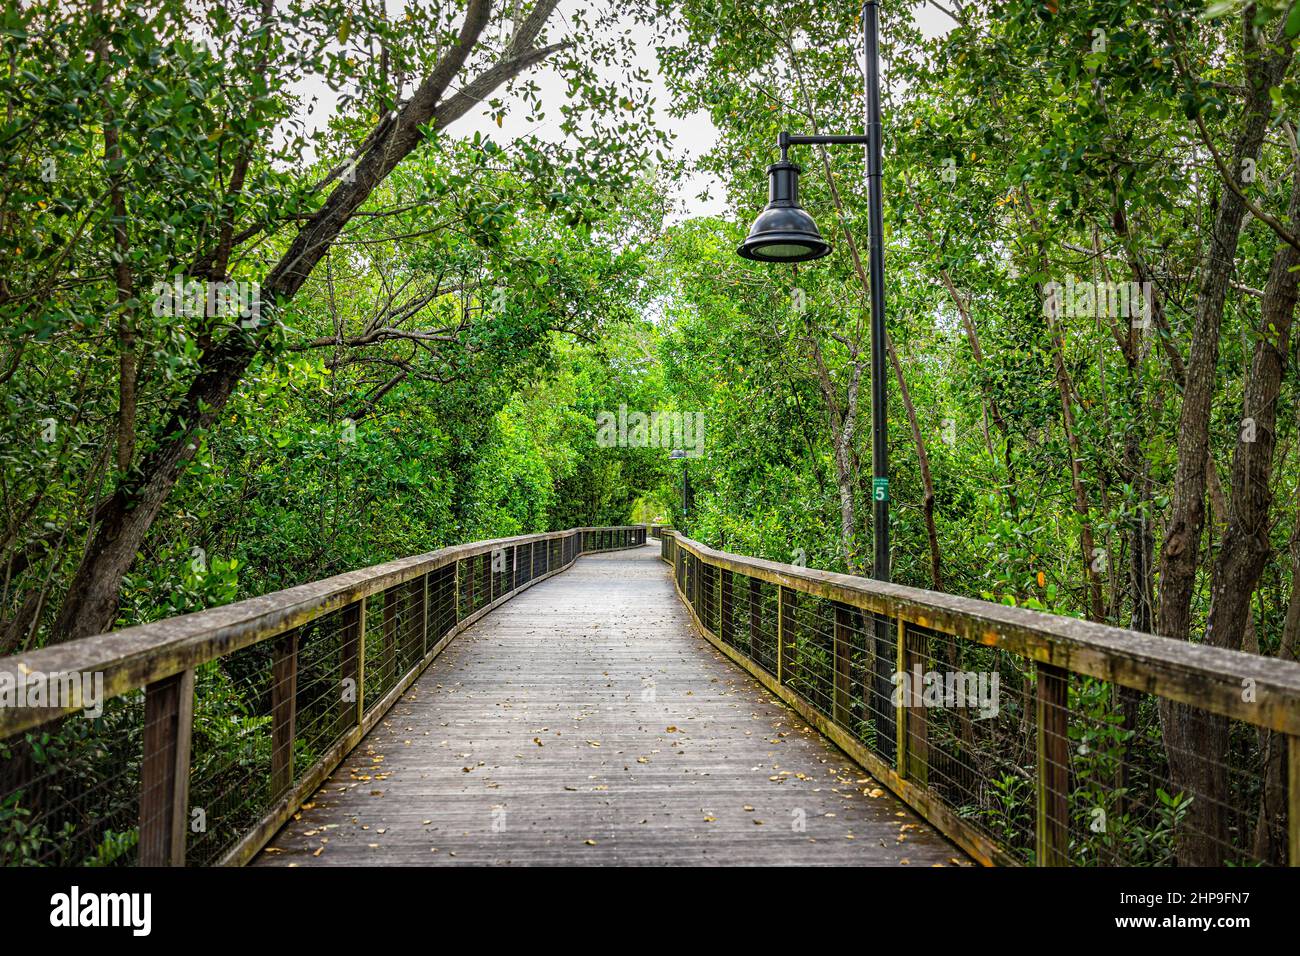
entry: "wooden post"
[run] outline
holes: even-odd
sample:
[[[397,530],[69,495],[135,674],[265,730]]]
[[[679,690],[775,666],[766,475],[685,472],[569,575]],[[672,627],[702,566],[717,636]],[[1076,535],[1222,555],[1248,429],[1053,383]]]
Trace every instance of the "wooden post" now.
[[[852,641],[851,609],[846,605],[835,601],[834,608],[833,643],[834,668],[832,713],[834,722],[845,727],[850,726],[850,673]]]
[[[733,596],[734,580],[731,572],[718,567],[717,572],[719,576],[719,606],[720,610],[719,637],[725,643],[735,644],[735,631],[733,617]]]
[[[757,659],[756,646],[761,630],[761,581],[756,577],[748,577],[749,619],[749,651],[751,657]]]
[[[1294,867],[1300,866],[1300,735],[1288,735],[1288,757],[1287,822],[1289,838],[1288,865]]]
[[[272,701],[271,706],[272,728],[271,774],[270,785],[273,799],[291,787],[294,775],[294,743],[296,727],[297,665],[299,638],[299,632],[296,628],[278,639],[275,643],[272,671]]]
[[[1037,792],[1036,859],[1039,866],[1068,866],[1069,815],[1068,794],[1068,701],[1069,673],[1064,669],[1039,662],[1036,667],[1037,679],[1036,729],[1037,735]]]
[[[797,623],[795,614],[797,598],[797,592],[780,585],[778,591],[779,600],[778,627],[778,682],[787,683],[797,677],[798,666],[797,659]]]
[[[142,761],[140,780],[138,863],[142,866],[183,866],[185,862],[192,725],[194,698],[194,670],[189,669],[146,686]]]

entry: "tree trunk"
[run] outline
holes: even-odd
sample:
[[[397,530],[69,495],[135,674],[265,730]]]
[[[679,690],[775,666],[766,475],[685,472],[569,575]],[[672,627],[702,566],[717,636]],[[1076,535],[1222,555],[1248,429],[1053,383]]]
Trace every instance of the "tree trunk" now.
[[[1156,632],[1183,641],[1191,638],[1191,601],[1196,582],[1199,546],[1204,526],[1207,465],[1210,453],[1209,432],[1222,314],[1246,210],[1244,201],[1234,190],[1222,188],[1208,247],[1204,248],[1179,425],[1177,463],[1168,522],[1160,558],[1160,596]],[[1211,865],[1220,863],[1227,843],[1226,822],[1221,802],[1226,790],[1225,770],[1219,756],[1226,752],[1227,723],[1197,708],[1162,700],[1160,713],[1173,788],[1194,798],[1176,838],[1179,865]],[[1241,22],[1248,91],[1233,154],[1232,170],[1240,170],[1247,159],[1258,160],[1271,110],[1270,89],[1281,81],[1292,56],[1289,42],[1280,44],[1277,56],[1259,48],[1249,7]]]
[[[395,117],[384,117],[368,139],[368,148],[300,232],[262,285],[262,321],[256,329],[240,328],[202,354],[199,371],[181,402],[172,412],[162,433],[165,437],[111,497],[74,576],[52,630],[51,641],[74,639],[109,629],[116,618],[121,581],[206,430],[215,421],[266,338],[274,313],[296,294],[359,207],[399,163],[424,140],[424,128],[442,128],[464,115],[496,88],[564,46],[531,47],[559,0],[540,0],[497,63],[444,99],[486,26],[491,12],[491,0],[471,0],[456,45],[448,50]]]

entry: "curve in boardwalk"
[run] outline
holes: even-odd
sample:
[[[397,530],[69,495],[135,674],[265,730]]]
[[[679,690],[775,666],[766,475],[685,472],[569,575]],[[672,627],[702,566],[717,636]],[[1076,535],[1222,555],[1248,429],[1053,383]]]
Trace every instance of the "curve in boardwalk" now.
[[[582,557],[573,568],[521,594],[457,637],[256,860],[257,865],[591,864],[860,864],[929,866],[967,863],[963,855],[777,700],[694,632],[654,547]]]

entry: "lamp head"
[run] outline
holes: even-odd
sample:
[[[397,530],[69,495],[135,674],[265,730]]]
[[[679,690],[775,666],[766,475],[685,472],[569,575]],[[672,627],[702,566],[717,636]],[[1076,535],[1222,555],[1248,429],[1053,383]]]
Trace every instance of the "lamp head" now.
[[[768,167],[769,183],[769,202],[753,223],[748,235],[737,251],[739,256],[753,261],[796,263],[820,258],[832,252],[832,246],[824,240],[811,216],[800,205],[798,195],[798,178],[802,168],[784,159]]]

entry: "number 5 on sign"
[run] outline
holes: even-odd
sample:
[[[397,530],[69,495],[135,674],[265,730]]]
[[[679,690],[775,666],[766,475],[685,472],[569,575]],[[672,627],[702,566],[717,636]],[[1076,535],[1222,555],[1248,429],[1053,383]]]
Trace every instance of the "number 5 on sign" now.
[[[888,478],[877,477],[873,479],[873,496],[876,501],[889,501],[889,482]]]

